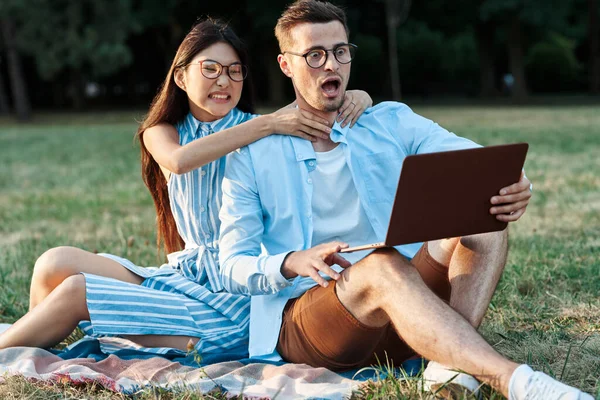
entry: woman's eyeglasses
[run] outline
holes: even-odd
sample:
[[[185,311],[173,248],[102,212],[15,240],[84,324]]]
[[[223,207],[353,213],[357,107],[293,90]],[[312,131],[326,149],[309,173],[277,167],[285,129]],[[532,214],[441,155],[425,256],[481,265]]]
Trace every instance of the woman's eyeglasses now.
[[[227,66],[223,65],[218,62],[211,60],[203,60],[198,63],[194,63],[194,65],[200,65],[202,75],[209,79],[216,79],[222,74],[224,69],[227,69],[227,74],[232,81],[239,82],[243,81],[247,77],[248,69],[246,66],[240,63],[234,63]]]

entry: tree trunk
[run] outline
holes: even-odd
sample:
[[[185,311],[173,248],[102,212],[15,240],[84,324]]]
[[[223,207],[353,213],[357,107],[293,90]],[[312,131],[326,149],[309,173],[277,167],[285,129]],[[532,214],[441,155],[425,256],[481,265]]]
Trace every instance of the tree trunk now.
[[[8,69],[10,78],[14,107],[18,121],[27,121],[31,119],[31,108],[29,100],[25,81],[22,70],[20,56],[16,48],[13,35],[13,28],[12,23],[8,20],[1,20],[0,27],[7,53]]]
[[[276,61],[278,53],[277,51],[271,51],[266,54],[268,54],[268,58],[266,62],[266,68],[268,80],[267,79],[268,91],[268,103],[277,107],[283,106],[285,101],[285,87],[287,79],[281,70],[278,63]],[[277,50],[277,45],[275,44],[271,47],[275,50]]]
[[[388,40],[388,48],[390,68],[390,73],[393,99],[397,101],[401,100],[401,85],[398,59],[397,36],[397,30],[407,19],[411,6],[412,0],[385,0],[385,7],[386,21]]]
[[[590,44],[589,55],[589,91],[593,94],[600,94],[600,28],[598,24],[598,5],[597,0],[588,0],[589,20],[589,40]]]
[[[385,6],[386,22],[388,41],[389,66],[391,82],[392,95],[392,99],[396,101],[401,101],[401,88],[398,57],[397,38],[397,29],[400,24],[400,18],[401,0],[385,0]]]
[[[65,85],[63,84],[63,80],[57,77],[53,80],[51,85],[52,87],[52,104],[54,107],[61,108],[68,106],[65,94]]]
[[[528,90],[525,75],[521,23],[518,16],[514,16],[509,29],[508,42],[508,49],[510,64],[510,70],[514,79],[514,84],[512,88],[512,96],[516,101],[521,102],[527,99],[528,95]]]
[[[171,16],[169,26],[169,40],[167,44],[168,46],[168,59],[172,60],[182,40],[185,36],[185,33],[179,21],[175,18]],[[167,71],[169,70],[171,62],[167,62]]]
[[[492,21],[488,21],[484,22],[480,22],[476,24],[476,36],[480,68],[480,96],[486,98],[498,96],[499,92],[495,84],[496,73],[495,68],[494,41],[494,33],[495,27]]]
[[[68,94],[70,98],[71,102],[71,107],[75,110],[79,111],[83,109],[85,104],[84,89],[84,80],[83,75],[80,70],[71,69],[70,78]]]
[[[3,78],[1,72],[0,75],[0,115],[4,115],[9,114],[10,110],[8,100],[8,98]],[[0,56],[0,62],[1,60],[1,54]]]

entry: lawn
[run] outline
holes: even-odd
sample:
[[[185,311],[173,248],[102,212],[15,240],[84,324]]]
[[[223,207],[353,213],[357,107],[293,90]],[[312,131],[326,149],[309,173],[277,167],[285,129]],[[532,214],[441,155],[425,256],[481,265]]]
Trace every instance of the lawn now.
[[[534,196],[525,216],[510,228],[510,250],[507,266],[480,331],[497,350],[519,362],[526,362],[568,383],[600,396],[600,177],[600,112],[596,106],[511,107],[433,106],[419,105],[414,110],[449,129],[485,145],[524,141],[531,144],[526,164],[527,175],[534,184]],[[0,295],[0,322],[13,322],[27,311],[29,279],[36,258],[49,248],[67,244],[93,251],[114,253],[142,265],[161,264],[155,246],[154,206],[140,176],[139,149],[133,138],[141,113],[125,113],[39,115],[32,124],[19,125],[0,119]],[[0,398],[61,398],[63,392],[75,397],[123,398],[96,388],[71,389],[62,387],[33,385],[19,378],[10,378],[0,389]],[[397,384],[388,380],[381,385],[370,385],[359,398],[391,398],[415,395],[416,384]],[[162,393],[159,398],[193,398],[191,392],[172,395]],[[485,398],[499,398],[488,390]],[[147,398],[156,398],[149,392]]]

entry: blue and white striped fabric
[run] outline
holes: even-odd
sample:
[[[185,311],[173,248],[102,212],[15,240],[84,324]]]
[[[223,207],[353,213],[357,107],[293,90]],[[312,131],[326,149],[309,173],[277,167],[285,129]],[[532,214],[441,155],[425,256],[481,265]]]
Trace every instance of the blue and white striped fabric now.
[[[141,286],[85,273],[87,301],[91,321],[79,324],[85,332],[92,336],[149,335],[180,335],[200,338],[195,349],[201,354],[216,352],[239,353],[240,357],[248,356],[249,297],[224,293],[219,274],[218,243],[220,223],[218,216],[221,205],[221,187],[225,166],[225,156],[205,166],[181,175],[171,174],[168,185],[171,209],[180,235],[185,243],[185,249],[168,255],[168,263],[160,267],[140,267],[125,259],[109,254],[100,254],[115,261],[145,279]],[[191,113],[177,125],[181,145],[249,120],[254,116],[235,109],[220,120],[209,123],[203,123],[195,119]],[[159,354],[164,354],[178,350],[166,348],[143,348],[131,342],[128,347]],[[102,351],[110,352],[127,347],[127,341],[121,341],[119,346],[103,346]]]

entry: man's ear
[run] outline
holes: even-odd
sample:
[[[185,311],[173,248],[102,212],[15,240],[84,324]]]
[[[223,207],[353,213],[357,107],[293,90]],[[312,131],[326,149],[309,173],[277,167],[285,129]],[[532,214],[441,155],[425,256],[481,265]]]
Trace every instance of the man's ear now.
[[[290,78],[294,77],[291,71],[290,66],[286,58],[283,54],[279,54],[277,58],[280,68],[285,75]]]
[[[185,76],[183,68],[177,68],[174,72],[174,80],[177,86],[184,91],[186,91],[185,82]]]

